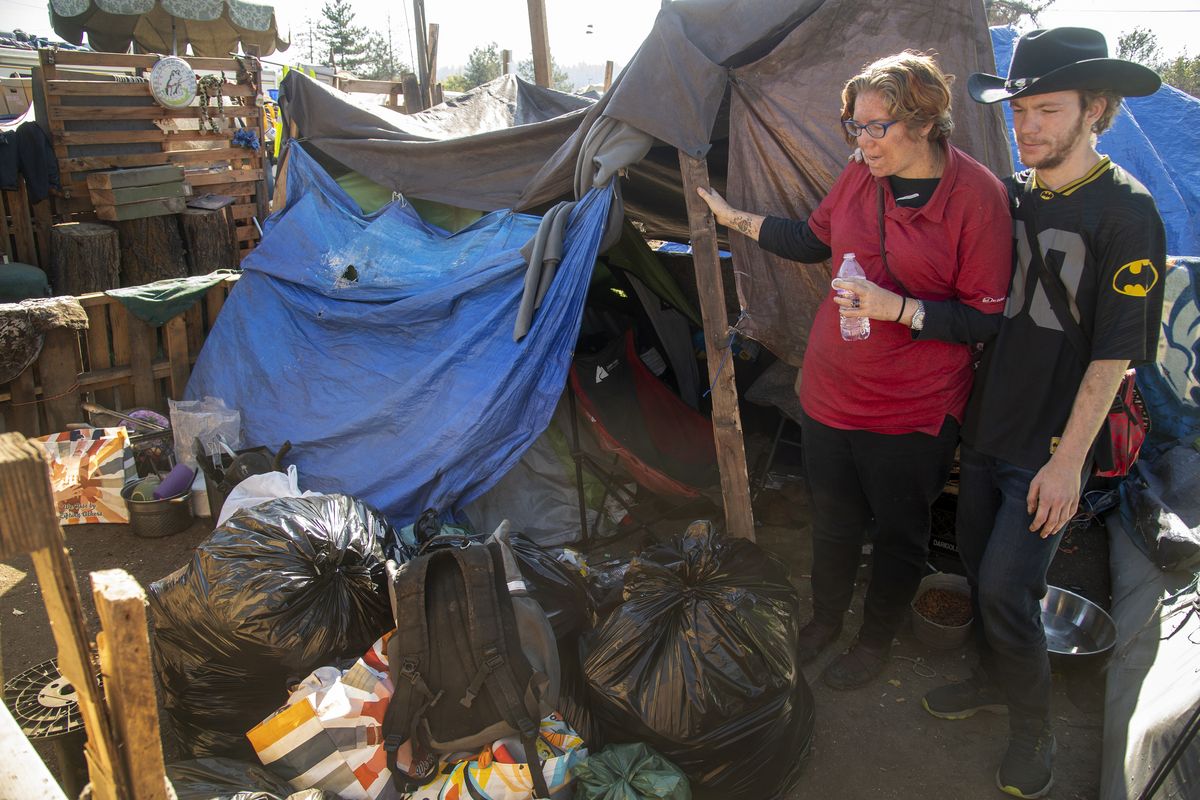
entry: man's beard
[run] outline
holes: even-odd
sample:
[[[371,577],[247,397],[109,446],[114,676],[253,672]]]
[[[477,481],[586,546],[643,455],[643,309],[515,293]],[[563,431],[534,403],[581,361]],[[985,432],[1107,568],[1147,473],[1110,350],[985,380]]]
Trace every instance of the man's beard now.
[[[1090,130],[1086,123],[1086,118],[1081,113],[1078,125],[1071,135],[1065,139],[1058,139],[1052,142],[1053,147],[1038,163],[1031,163],[1022,156],[1022,161],[1026,166],[1037,169],[1050,170],[1058,167],[1069,157],[1081,138],[1090,135]]]

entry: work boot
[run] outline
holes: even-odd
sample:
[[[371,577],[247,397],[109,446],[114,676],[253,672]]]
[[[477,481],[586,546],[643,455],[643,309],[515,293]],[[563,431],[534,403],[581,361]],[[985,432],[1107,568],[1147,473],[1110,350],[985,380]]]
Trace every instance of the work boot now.
[[[856,640],[852,646],[828,665],[821,675],[824,684],[836,690],[849,690],[859,688],[869,683],[883,671],[887,664],[890,656],[891,642],[881,643],[869,643],[860,638]]]
[[[836,641],[842,630],[842,622],[828,623],[814,618],[798,633],[797,648],[798,661],[801,666],[811,663],[831,644]]]
[[[1052,764],[1056,749],[1056,741],[1047,722],[1040,720],[1014,720],[1011,725],[1009,745],[996,776],[997,787],[1004,793],[1021,798],[1040,798],[1047,795],[1053,783]]]
[[[980,672],[975,671],[968,680],[944,685],[928,692],[922,699],[922,705],[927,712],[936,717],[949,720],[965,719],[980,711],[989,711],[995,713],[1006,713],[1008,709],[1006,698],[999,688]]]

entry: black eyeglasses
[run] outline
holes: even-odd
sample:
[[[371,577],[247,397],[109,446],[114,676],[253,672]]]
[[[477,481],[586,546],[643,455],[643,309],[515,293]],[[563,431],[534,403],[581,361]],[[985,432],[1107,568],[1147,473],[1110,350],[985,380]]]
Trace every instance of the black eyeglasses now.
[[[899,120],[884,122],[873,121],[865,124],[860,124],[851,119],[847,119],[842,122],[843,129],[852,137],[857,138],[864,130],[870,138],[878,139],[882,139],[886,134],[889,128],[899,122]]]

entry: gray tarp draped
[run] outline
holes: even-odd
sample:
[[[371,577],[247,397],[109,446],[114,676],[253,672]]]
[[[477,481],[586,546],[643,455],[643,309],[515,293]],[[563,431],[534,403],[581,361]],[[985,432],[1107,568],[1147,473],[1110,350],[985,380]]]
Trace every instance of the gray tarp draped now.
[[[385,186],[406,195],[482,211],[513,207],[529,180],[578,125],[592,101],[532,85],[513,75],[503,76],[440,106],[409,116],[378,106],[356,105],[347,95],[293,70],[283,79],[281,95],[286,118],[296,123],[301,139],[321,153]]]
[[[954,89],[955,143],[1002,176],[1011,169],[1000,110],[970,102],[965,93],[965,78],[971,71],[993,71],[994,61],[983,8],[976,0],[914,0],[901,4],[866,0],[679,0],[661,11],[649,36],[606,94],[593,105],[537,122],[483,132],[448,115],[438,117],[438,131],[461,137],[422,142],[433,110],[411,117],[344,107],[332,91],[290,73],[283,86],[302,137],[320,152],[405,195],[486,211],[501,208],[534,209],[574,195],[577,161],[590,132],[606,117],[652,135],[657,143],[642,160],[629,166],[622,187],[626,211],[652,237],[688,239],[676,149],[707,157],[712,180],[738,207],[804,218],[828,191],[850,151],[838,128],[840,87],[868,61],[909,48],[936,52],[943,69],[958,76]],[[750,315],[741,328],[789,362],[799,365],[811,320],[828,287],[829,266],[801,267],[773,258],[736,234],[732,240],[740,304]]]

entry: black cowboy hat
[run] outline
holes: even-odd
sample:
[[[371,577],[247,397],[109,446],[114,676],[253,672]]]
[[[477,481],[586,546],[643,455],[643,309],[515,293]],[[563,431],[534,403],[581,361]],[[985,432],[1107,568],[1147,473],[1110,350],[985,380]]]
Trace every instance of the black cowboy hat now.
[[[974,73],[968,79],[967,90],[975,101],[988,104],[1020,97],[1069,90],[1110,90],[1122,96],[1143,96],[1153,94],[1161,84],[1161,79],[1152,69],[1130,61],[1109,57],[1106,41],[1100,32],[1088,28],[1062,27],[1034,30],[1020,37],[1015,46],[1007,79],[984,73]]]

